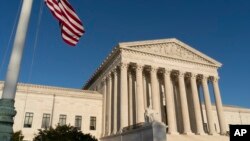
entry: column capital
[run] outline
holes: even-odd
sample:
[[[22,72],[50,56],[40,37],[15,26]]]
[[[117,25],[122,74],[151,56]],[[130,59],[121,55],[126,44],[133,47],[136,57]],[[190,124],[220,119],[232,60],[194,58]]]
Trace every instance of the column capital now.
[[[106,77],[108,81],[111,77],[111,72],[108,72]]]
[[[165,75],[171,75],[172,70],[170,69],[166,69],[165,67],[164,74]]]
[[[117,69],[115,67],[111,72],[115,75],[117,75]]]
[[[198,74],[194,73],[190,73],[190,77],[191,79],[195,79],[196,80],[198,76]]]
[[[140,64],[136,64],[136,70],[143,70],[144,65]]]
[[[159,67],[153,66],[150,67],[150,72],[157,72],[158,68]]]
[[[123,69],[127,69],[129,65],[129,63],[125,62],[120,62],[119,65],[120,68]]]
[[[184,77],[186,73],[185,71],[179,71],[178,73],[178,77]]]
[[[101,80],[101,82],[105,83],[104,82],[106,81],[107,77],[105,76],[103,76]]]
[[[219,76],[212,76],[211,78],[212,82],[218,82],[219,78],[220,80]]]
[[[202,81],[207,81],[209,77],[208,75],[204,75],[203,73],[202,77]]]

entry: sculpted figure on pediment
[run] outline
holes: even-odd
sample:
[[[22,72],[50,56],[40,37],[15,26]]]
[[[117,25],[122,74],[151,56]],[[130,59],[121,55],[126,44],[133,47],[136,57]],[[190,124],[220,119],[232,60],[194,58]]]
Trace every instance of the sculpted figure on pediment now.
[[[130,47],[140,51],[154,54],[159,55],[176,58],[193,61],[210,64],[212,63],[210,61],[205,59],[201,56],[198,55],[182,46],[176,43],[175,43],[171,42],[173,43],[168,43],[152,44],[136,46]]]

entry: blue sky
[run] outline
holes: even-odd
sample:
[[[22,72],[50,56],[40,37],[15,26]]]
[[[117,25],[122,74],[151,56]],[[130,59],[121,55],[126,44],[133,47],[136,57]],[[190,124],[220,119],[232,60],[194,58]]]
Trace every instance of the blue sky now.
[[[87,81],[95,70],[109,53],[115,45],[121,42],[153,39],[176,38],[224,64],[220,70],[219,68],[221,94],[223,99],[223,103],[229,105],[237,105],[250,108],[250,51],[250,1],[246,0],[179,0],[75,0],[69,0],[84,23],[86,33],[81,39],[76,48],[70,47],[62,41],[57,21],[52,16],[48,8],[43,5],[42,18],[39,28],[37,26],[40,4],[43,0],[34,0],[30,22],[20,74],[20,82],[75,88],[81,88],[83,84]],[[0,6],[0,65],[2,65],[4,52],[6,50],[20,2],[20,0],[3,0]],[[4,80],[5,78],[9,56],[12,46],[12,41],[6,54],[7,58],[0,71],[0,80]],[[36,29],[39,29],[38,40],[34,56],[34,62],[31,74],[30,71],[34,47]]]

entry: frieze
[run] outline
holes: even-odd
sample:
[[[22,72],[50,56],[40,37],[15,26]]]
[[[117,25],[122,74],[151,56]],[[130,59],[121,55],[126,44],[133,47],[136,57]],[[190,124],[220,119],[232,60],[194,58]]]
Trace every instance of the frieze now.
[[[142,63],[142,61],[144,65],[152,65],[156,63],[157,63],[158,66],[163,67],[167,66],[168,68],[172,68],[180,70],[186,69],[184,70],[190,70],[194,71],[198,73],[199,72],[206,73],[210,74],[217,75],[217,68],[216,66],[212,66],[199,63],[196,63],[178,59],[160,56],[158,55],[148,54],[144,52],[139,52],[132,50],[128,50],[124,49],[123,58],[124,60],[136,63]]]

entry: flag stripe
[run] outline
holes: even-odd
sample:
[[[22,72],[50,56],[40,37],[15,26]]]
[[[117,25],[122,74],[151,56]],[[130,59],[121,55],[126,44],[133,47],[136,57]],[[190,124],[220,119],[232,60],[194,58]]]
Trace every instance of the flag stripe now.
[[[74,18],[76,21],[77,22],[81,25],[82,25],[82,23],[80,19],[76,14],[74,10],[69,4],[67,1],[63,0],[61,1],[63,5],[67,10],[70,14],[71,12],[71,14]]]
[[[80,34],[80,36],[83,31],[81,28],[77,27],[78,26],[74,23],[76,22],[72,22],[75,20],[70,17],[72,16],[67,15],[67,11],[65,9],[61,8],[63,10],[61,12],[64,18],[65,18],[64,22],[65,20],[66,24],[70,25],[71,29],[75,31],[75,32],[79,32],[76,34]],[[60,7],[64,7],[60,4],[59,5]],[[80,24],[79,26],[81,26]]]
[[[62,32],[63,31],[72,36],[72,38],[76,38],[74,39],[79,40],[79,37],[75,35],[74,36],[74,32],[73,34],[69,29],[68,31],[67,27],[63,26],[62,28]]]
[[[75,14],[74,10],[70,7],[69,6],[67,3],[67,0],[66,2],[63,0],[62,3],[62,5],[66,8],[68,13],[71,17],[71,18],[75,20],[75,22],[81,26],[82,26],[82,23],[78,16]]]
[[[74,46],[76,45],[80,38],[83,34],[85,32],[84,29],[83,25],[80,19],[75,12],[75,11],[68,1],[66,0],[45,0],[46,5],[47,5],[51,12],[54,17],[59,21],[61,29],[61,35],[64,41],[68,44]]]
[[[65,15],[64,14],[62,10],[63,10],[63,7],[58,6],[61,5],[56,1],[58,0],[52,0],[53,3],[50,4],[52,4],[54,8],[52,9],[52,13],[54,13],[58,20],[64,24],[62,25],[64,25],[70,30],[72,30],[70,31],[75,33],[73,34],[75,34],[79,37],[81,37],[82,33],[83,35],[83,30],[79,31],[78,29],[75,29],[73,25],[69,23],[68,19],[67,21],[67,16]]]

